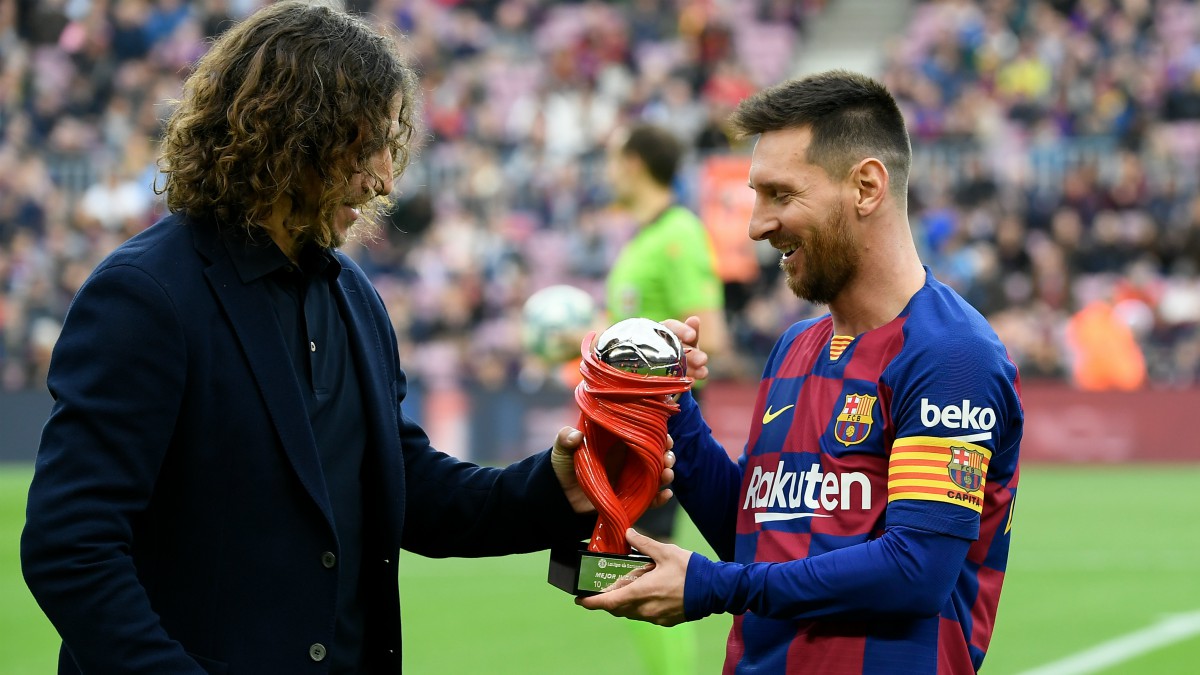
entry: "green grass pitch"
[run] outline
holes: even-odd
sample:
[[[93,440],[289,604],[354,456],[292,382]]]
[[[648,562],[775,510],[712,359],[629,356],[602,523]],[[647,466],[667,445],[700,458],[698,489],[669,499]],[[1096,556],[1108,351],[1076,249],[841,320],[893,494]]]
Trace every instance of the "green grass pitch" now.
[[[982,672],[992,674],[1019,673],[1157,623],[1166,615],[1200,611],[1200,463],[1170,466],[1027,466],[1023,472],[1014,525],[1014,544],[993,642]],[[622,620],[574,607],[567,595],[545,583],[546,553],[494,559],[437,561],[403,554],[401,575],[406,673],[527,673],[630,674],[643,672],[632,650],[632,636]],[[0,466],[0,624],[0,674],[29,675],[54,672],[58,640],[29,595],[19,573],[18,544],[30,467]],[[1200,636],[1195,635],[1102,671],[1108,673],[1200,673]],[[698,623],[702,673],[719,673],[729,616],[714,616]],[[707,550],[690,525],[680,538],[683,545]]]

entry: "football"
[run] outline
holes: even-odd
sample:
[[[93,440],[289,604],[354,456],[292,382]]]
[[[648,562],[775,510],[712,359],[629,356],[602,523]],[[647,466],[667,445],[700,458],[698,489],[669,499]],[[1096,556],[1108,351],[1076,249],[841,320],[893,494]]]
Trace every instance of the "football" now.
[[[580,356],[580,343],[588,331],[592,329],[595,321],[596,304],[590,294],[579,288],[568,285],[555,285],[538,290],[525,301],[522,314],[522,339],[525,350],[550,363],[563,363]]]

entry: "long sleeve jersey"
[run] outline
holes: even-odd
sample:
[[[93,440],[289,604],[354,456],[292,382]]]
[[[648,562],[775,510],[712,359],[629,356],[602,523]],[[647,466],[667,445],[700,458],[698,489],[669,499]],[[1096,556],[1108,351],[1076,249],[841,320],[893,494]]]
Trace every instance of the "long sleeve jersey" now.
[[[686,396],[668,427],[676,442],[675,493],[722,561],[692,555],[685,584],[685,613],[690,620],[719,612],[734,613],[724,673],[972,673],[979,669],[990,641],[1008,554],[1023,421],[1017,370],[994,332],[975,310],[927,271],[927,282],[895,320],[858,336],[835,336],[830,316],[797,323],[778,340],[763,371],[744,454],[735,463],[712,436],[694,401]]]

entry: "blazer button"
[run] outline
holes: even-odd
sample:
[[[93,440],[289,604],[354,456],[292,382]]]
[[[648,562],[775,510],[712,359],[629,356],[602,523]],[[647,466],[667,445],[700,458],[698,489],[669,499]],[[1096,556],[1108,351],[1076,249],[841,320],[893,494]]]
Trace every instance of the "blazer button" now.
[[[327,569],[332,569],[336,563],[336,556],[332,552],[326,551],[321,554],[321,564]]]
[[[309,649],[309,657],[315,662],[320,662],[326,657],[327,651],[324,645],[320,643],[313,643]]]

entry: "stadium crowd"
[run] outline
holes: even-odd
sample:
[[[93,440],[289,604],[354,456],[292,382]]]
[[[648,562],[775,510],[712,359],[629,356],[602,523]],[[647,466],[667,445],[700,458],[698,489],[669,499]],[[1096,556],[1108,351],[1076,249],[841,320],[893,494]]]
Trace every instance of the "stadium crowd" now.
[[[1068,378],[1086,389],[1192,385],[1200,375],[1200,9],[1186,0],[942,0],[917,3],[911,21],[886,49],[881,78],[896,92],[909,120],[915,152],[910,208],[926,263],[984,313],[998,330],[1026,378]],[[400,182],[398,206],[378,237],[348,246],[374,281],[397,325],[407,370],[426,387],[501,389],[532,371],[519,337],[521,304],[535,289],[568,282],[602,297],[603,275],[632,226],[612,211],[603,182],[604,143],[615,126],[637,118],[667,123],[694,149],[678,191],[685,204],[696,204],[698,169],[709,155],[748,150],[725,136],[723,117],[746,94],[787,77],[823,0],[626,0],[622,2],[522,0],[350,0],[347,5],[398,29],[422,75],[426,137],[419,155]],[[0,0],[0,390],[40,386],[67,305],[92,267],[114,247],[164,213],[154,190],[156,139],[186,70],[212,36],[262,3],[257,0]],[[726,310],[749,378],[783,327],[818,310],[791,297],[767,248],[755,280],[729,283]]]

